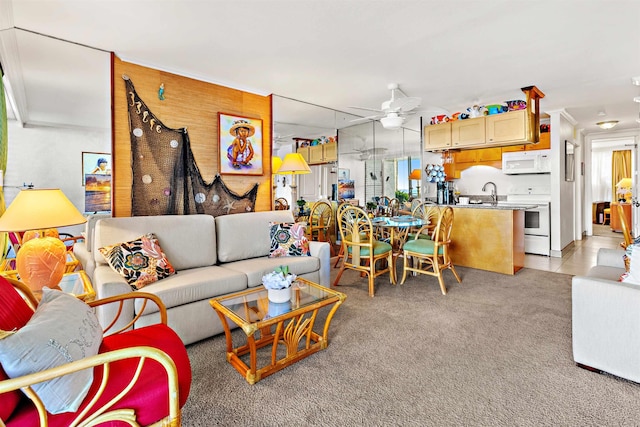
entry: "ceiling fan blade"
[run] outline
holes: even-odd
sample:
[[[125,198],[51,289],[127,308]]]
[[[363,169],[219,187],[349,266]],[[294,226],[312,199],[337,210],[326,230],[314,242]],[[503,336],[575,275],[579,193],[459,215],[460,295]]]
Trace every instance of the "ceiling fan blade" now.
[[[410,111],[420,106],[422,99],[418,97],[407,97],[405,98],[400,98],[396,99],[389,104],[389,109],[401,112],[405,112]]]
[[[350,120],[350,122],[354,123],[357,122],[372,120],[376,120],[385,116],[384,114],[380,115],[376,115],[359,118]]]
[[[359,109],[363,110],[379,112],[383,112],[383,110],[379,109],[377,109],[366,107],[352,106],[347,107],[350,108]]]

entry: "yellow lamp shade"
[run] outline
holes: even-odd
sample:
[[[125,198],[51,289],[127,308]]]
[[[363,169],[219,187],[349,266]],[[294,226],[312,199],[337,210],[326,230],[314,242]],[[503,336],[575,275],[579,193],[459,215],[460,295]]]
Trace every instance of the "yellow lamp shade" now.
[[[307,163],[301,154],[297,153],[288,153],[285,157],[278,171],[278,174],[307,174],[311,173],[311,170]]]
[[[57,286],[62,278],[65,271],[66,263],[66,246],[60,239],[53,237],[43,237],[29,240],[21,246],[17,254],[16,261],[17,270],[21,280],[31,289],[38,292],[42,287],[47,286],[52,288]]]
[[[273,156],[272,159],[272,166],[271,171],[272,175],[275,174],[277,174],[282,164],[282,160],[281,158],[277,156]]]

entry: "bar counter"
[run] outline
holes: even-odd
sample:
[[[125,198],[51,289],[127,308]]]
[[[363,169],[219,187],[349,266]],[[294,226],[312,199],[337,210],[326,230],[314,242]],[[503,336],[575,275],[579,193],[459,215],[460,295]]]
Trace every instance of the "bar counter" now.
[[[454,205],[454,222],[451,235],[450,253],[454,265],[468,267],[512,275],[524,267],[524,211],[534,205],[499,203],[495,205]]]

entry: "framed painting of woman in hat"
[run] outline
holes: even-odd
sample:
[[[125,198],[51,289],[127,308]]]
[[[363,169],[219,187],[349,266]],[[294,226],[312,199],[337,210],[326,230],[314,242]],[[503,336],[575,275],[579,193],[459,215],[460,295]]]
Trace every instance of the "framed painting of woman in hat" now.
[[[243,117],[222,113],[218,113],[219,119],[219,168],[220,174],[243,175],[263,175],[262,134],[262,120],[258,119]]]

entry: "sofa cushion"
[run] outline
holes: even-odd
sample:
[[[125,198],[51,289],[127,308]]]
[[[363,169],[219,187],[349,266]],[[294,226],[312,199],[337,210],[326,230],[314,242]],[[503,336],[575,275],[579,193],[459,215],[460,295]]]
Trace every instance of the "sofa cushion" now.
[[[26,325],[0,340],[0,360],[5,371],[12,378],[37,372],[97,354],[102,340],[102,330],[95,315],[90,307],[83,302],[68,294],[57,290],[51,290],[45,287],[41,301],[32,317]],[[90,370],[84,370],[63,376],[43,383],[35,384],[33,388],[43,402],[47,411],[53,414],[76,411],[86,395],[94,377]]]
[[[589,277],[595,278],[615,281],[619,281],[622,273],[624,273],[624,269],[620,269],[620,268],[601,265],[596,265],[590,269],[587,275]]]
[[[131,241],[118,243],[110,246],[99,248],[100,252],[112,268],[121,275],[134,290],[138,290],[149,284],[156,282],[175,273],[175,270],[167,258],[160,245],[156,236],[151,232]]]
[[[190,364],[186,350],[182,342],[175,332],[165,325],[157,324],[105,337],[100,348],[100,353],[136,346],[148,346],[160,349],[169,355],[176,365],[179,383],[179,393],[180,407],[184,405],[189,394],[192,377]],[[141,425],[151,425],[168,414],[168,400],[165,392],[167,388],[167,377],[162,367],[154,360],[144,366],[135,385],[126,395],[122,401],[115,404],[112,409],[131,408],[136,411],[136,421]],[[98,400],[95,406],[100,407],[122,390],[123,386],[128,383],[134,374],[137,366],[138,358],[111,363],[111,380],[107,382],[104,394]],[[7,427],[38,425],[37,413],[33,405],[28,405],[24,410],[18,411],[10,421]],[[85,400],[79,410],[84,410],[98,389],[103,374],[102,365],[93,369],[94,381]],[[69,426],[77,413],[65,413],[49,417],[49,427]]]
[[[269,257],[271,258],[297,256],[310,256],[309,245],[308,239],[305,235],[305,226],[300,223],[272,223],[270,225],[270,239],[271,243]]]
[[[320,269],[320,260],[316,257],[289,257],[284,260],[281,258],[274,258],[262,257],[246,260],[242,260],[223,264],[223,267],[246,275],[248,282],[248,287],[254,287],[262,284],[262,276],[272,271],[279,266],[285,264],[289,267],[290,273],[300,276],[306,274],[315,272]]]
[[[100,220],[96,225],[94,233],[94,248],[104,247],[118,243],[132,240],[144,234],[154,233],[162,245],[167,257],[177,271],[200,267],[215,265],[217,261],[216,252],[216,228],[214,218],[209,215],[197,214],[199,215],[169,215],[108,218]],[[95,250],[93,254],[97,266],[107,264],[100,252]]]
[[[247,278],[245,274],[217,266],[211,266],[179,271],[177,274],[156,283],[152,286],[145,288],[144,292],[155,294],[162,300],[167,309],[218,296],[247,289]],[[156,304],[147,304],[144,313],[145,315],[159,311]],[[144,300],[138,298],[135,305],[136,314],[141,311]]]
[[[293,216],[291,211],[265,211],[261,212],[244,213],[219,216],[215,218],[218,260],[223,263],[231,262],[245,259],[268,256],[270,249],[270,222],[293,222]]]

